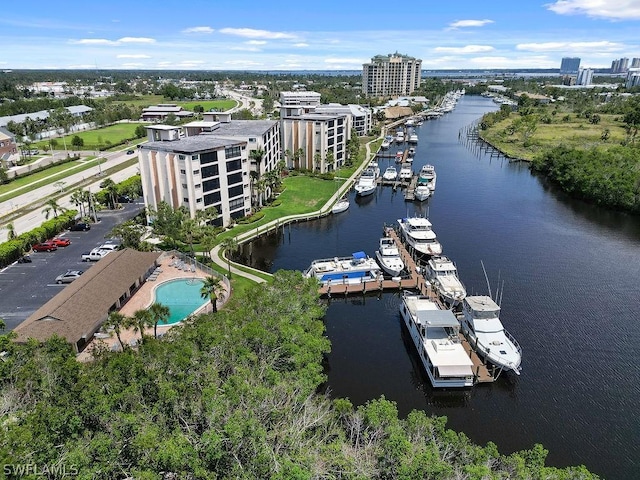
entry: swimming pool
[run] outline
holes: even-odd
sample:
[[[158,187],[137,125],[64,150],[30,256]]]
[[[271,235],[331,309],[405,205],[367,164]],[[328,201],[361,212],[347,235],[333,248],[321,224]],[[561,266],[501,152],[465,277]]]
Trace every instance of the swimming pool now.
[[[194,312],[209,301],[208,299],[203,299],[199,293],[204,281],[197,279],[177,279],[164,282],[155,289],[155,301],[169,307],[170,313],[169,319],[165,322],[161,322],[160,325],[168,325],[178,323]]]

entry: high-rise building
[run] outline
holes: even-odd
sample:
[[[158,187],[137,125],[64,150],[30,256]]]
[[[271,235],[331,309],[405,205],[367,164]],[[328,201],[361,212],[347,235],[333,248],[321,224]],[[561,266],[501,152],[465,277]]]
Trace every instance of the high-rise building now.
[[[591,85],[594,71],[590,68],[581,68],[579,71],[576,83],[577,85],[586,86]]]
[[[640,86],[640,68],[632,68],[628,70],[625,86],[626,88],[630,88],[638,86]]]
[[[621,58],[617,59],[612,62],[611,71],[612,74],[620,73],[624,73],[628,71],[629,58]]]
[[[421,79],[421,66],[422,60],[412,57],[396,53],[387,55],[378,55],[372,58],[371,63],[363,64],[362,85],[362,90],[365,95],[370,96],[393,96],[410,95],[419,87]]]
[[[640,58],[633,58],[632,61],[630,69],[631,68],[640,68]]]
[[[578,57],[564,57],[561,62],[560,71],[561,74],[577,74],[580,67],[580,62],[582,60]]]

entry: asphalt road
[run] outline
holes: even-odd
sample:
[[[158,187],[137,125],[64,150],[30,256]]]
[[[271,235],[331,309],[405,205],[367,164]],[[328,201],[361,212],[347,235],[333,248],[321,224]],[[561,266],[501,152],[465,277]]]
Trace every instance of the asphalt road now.
[[[100,221],[92,226],[91,230],[86,232],[64,232],[61,236],[71,239],[71,244],[54,252],[31,252],[32,263],[21,264],[15,263],[0,271],[0,316],[5,322],[7,331],[11,330],[27,318],[41,306],[67,286],[55,284],[55,278],[68,270],[88,270],[94,263],[81,261],[81,254],[88,251],[104,242],[113,227],[143,211],[144,206],[140,199],[137,203],[125,204],[123,209],[114,211],[107,210],[99,212]]]

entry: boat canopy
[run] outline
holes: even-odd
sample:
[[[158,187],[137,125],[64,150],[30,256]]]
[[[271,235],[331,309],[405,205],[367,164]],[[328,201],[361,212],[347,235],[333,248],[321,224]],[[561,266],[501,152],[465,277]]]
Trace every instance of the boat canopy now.
[[[366,253],[364,251],[360,251],[358,252],[354,252],[352,255],[354,259],[358,259],[358,260],[362,259],[366,259],[367,257]]]
[[[427,327],[459,327],[459,322],[451,310],[417,310],[417,318],[419,323]]]
[[[474,375],[471,369],[468,365],[442,365],[438,367],[438,371],[441,377],[462,377]]]

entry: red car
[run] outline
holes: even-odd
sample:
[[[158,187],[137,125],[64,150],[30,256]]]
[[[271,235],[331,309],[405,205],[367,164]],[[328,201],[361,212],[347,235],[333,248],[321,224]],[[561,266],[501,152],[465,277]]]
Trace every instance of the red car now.
[[[39,252],[45,251],[48,252],[54,251],[58,248],[56,244],[50,241],[45,241],[47,242],[38,243],[33,245],[32,248],[34,251]]]
[[[69,245],[70,245],[71,241],[67,238],[61,237],[57,237],[47,241],[54,244],[58,247],[65,247]]]

